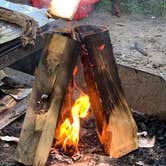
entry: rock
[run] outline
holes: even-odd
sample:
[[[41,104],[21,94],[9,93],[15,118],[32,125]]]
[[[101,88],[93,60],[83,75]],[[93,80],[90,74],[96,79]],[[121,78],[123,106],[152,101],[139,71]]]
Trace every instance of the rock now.
[[[6,143],[2,146],[5,148],[9,148],[10,147],[8,143]]]
[[[136,162],[137,165],[139,165],[143,166],[145,164],[141,161]]]

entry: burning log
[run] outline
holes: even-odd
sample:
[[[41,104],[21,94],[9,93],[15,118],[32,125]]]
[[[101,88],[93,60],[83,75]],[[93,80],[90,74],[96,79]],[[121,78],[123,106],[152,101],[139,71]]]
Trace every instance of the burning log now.
[[[76,28],[77,34],[84,45],[82,45],[81,57],[83,65],[84,75],[87,84],[88,92],[90,99],[91,106],[94,112],[95,117],[100,141],[103,144],[105,152],[109,155],[118,158],[138,148],[137,141],[137,128],[134,120],[132,116],[124,94],[118,74],[118,72],[113,52],[108,30],[104,28],[93,26],[81,26]]]
[[[36,37],[36,33],[38,29],[38,23],[32,18],[21,13],[0,7],[0,20],[3,20],[7,22],[16,24],[22,27],[22,33],[21,38],[23,46],[27,46],[25,45],[30,44],[34,45],[35,43]]]
[[[33,88],[28,110],[24,122],[20,140],[16,152],[16,160],[27,165],[36,165],[41,166],[45,165],[53,140],[57,123],[57,121],[64,97],[66,90],[68,84],[74,67],[76,63],[76,59],[79,52],[79,46],[78,42],[63,36],[59,35],[47,35],[46,41],[41,60],[40,60]]]
[[[132,116],[123,91],[119,77],[110,39],[108,30],[104,28],[93,26],[81,26],[75,28],[75,32],[72,35],[80,41],[82,45],[80,53],[79,48],[79,44],[75,41],[63,36],[57,35],[48,35],[42,57],[39,64],[35,80],[29,105],[21,134],[20,141],[17,148],[16,156],[18,161],[28,165],[36,165],[43,166],[46,162],[55,134],[56,146],[61,148],[63,153],[64,152],[69,155],[73,155],[78,149],[80,122],[80,118],[86,117],[90,104],[95,115],[99,138],[104,147],[105,152],[109,155],[118,158],[136,149],[137,149],[137,128],[134,120]],[[77,54],[81,55],[85,80],[87,84],[88,93],[89,97],[80,90],[73,79],[71,78],[72,72],[74,77],[77,70],[72,71],[76,63]],[[80,97],[73,102],[73,87],[80,91]],[[69,83],[68,89],[66,88]]]

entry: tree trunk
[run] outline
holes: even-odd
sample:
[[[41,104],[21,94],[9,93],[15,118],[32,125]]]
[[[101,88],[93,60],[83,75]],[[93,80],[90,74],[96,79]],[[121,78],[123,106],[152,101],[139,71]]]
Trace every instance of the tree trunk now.
[[[27,165],[36,165],[41,166],[45,165],[53,140],[57,123],[58,116],[60,112],[66,91],[67,86],[71,77],[72,72],[76,62],[77,55],[79,54],[79,44],[75,41],[63,36],[52,34],[54,35],[47,35],[45,46],[42,55],[37,71],[30,100],[29,105],[24,122],[20,140],[16,152],[16,160]]]
[[[96,118],[96,120],[100,142],[104,145],[104,149],[106,153],[113,157],[118,158],[132,151],[133,150],[137,149],[137,128],[134,120],[131,113],[128,105],[122,88],[120,79],[118,75],[118,72],[113,52],[108,30],[100,27],[92,26],[81,26],[76,28],[77,35],[84,45],[82,46],[83,50],[81,54],[84,71],[84,74],[88,89],[88,93],[90,98],[90,102]]]

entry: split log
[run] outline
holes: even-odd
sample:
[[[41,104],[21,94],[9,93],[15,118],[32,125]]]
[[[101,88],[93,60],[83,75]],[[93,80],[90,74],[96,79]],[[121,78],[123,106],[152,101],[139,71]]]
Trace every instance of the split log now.
[[[14,106],[14,104],[15,106],[17,102],[16,102],[14,98],[9,95],[7,95],[3,96],[0,100],[0,113],[1,113]],[[0,128],[1,130],[1,125]]]
[[[28,105],[28,100],[29,98],[27,97],[17,103],[16,102],[14,99],[11,99],[13,103],[11,104],[13,104],[12,107],[8,108],[4,110],[2,110],[4,111],[0,113],[0,129],[2,129],[11,123],[25,113],[26,110]],[[14,104],[15,102],[15,106]]]
[[[36,37],[36,33],[38,29],[38,23],[32,18],[21,13],[7,9],[6,8],[0,7],[0,20],[6,21],[7,22],[16,24],[22,27],[22,33],[21,38],[23,46],[27,46],[25,45],[30,44],[34,45],[35,43]]]
[[[67,86],[71,77],[72,72],[74,67],[76,63],[76,59],[79,52],[79,46],[78,42],[63,36],[53,34],[47,35],[45,46],[37,71],[36,76],[34,83],[31,97],[26,115],[24,122],[20,140],[16,152],[16,160],[27,165],[33,165],[44,166],[46,162],[53,140],[57,123],[58,116],[63,102]]]
[[[98,134],[100,141],[104,146],[104,149],[107,154],[116,158],[118,158],[136,149],[137,149],[137,129],[136,124],[133,118],[125,96],[122,88],[120,79],[118,75],[118,71],[113,53],[111,42],[109,35],[109,31],[105,28],[93,26],[79,26],[81,27],[76,27],[76,31],[79,38],[83,43],[82,47],[81,56],[82,61],[84,70],[84,74],[87,85],[88,90],[88,94],[90,98],[90,103],[96,119]]]
[[[90,62],[87,56],[88,56],[88,53],[85,44],[82,44],[81,48],[80,57],[81,55],[81,60],[83,67],[83,72],[86,84],[87,84],[88,92],[88,94],[90,98],[90,102],[93,110],[95,110],[94,113],[95,117],[98,117],[96,118],[96,122],[97,128],[99,133],[102,133],[103,128],[105,121],[103,121],[104,114],[102,113],[104,112],[102,107],[102,103],[100,101],[100,97],[98,93],[98,90],[95,84],[95,79],[94,79],[92,71],[90,66]]]
[[[11,96],[7,95],[3,97],[1,97],[0,104],[0,130],[2,129],[11,123],[25,113],[26,109],[27,109],[29,96],[28,96],[20,101],[16,102]],[[33,81],[34,81],[34,77],[30,75],[10,68],[4,68],[3,70],[5,74],[8,78],[12,78],[12,79],[25,87],[29,87],[28,88],[32,87]]]

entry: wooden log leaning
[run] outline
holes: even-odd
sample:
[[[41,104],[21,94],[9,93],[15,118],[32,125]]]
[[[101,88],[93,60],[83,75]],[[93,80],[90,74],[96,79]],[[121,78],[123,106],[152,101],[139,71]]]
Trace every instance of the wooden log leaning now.
[[[19,143],[16,150],[16,160],[27,165],[44,166],[47,160],[48,156],[53,140],[57,123],[57,120],[63,101],[67,86],[71,77],[73,69],[76,63],[76,59],[79,52],[79,46],[78,42],[63,36],[54,34],[50,35],[47,34],[46,42],[43,51],[42,56],[39,63],[37,71],[29,104],[23,126]]]
[[[33,18],[23,14],[22,13],[11,10],[1,7],[0,8],[0,20],[1,20],[11,23],[17,24],[17,25],[22,27],[22,36],[21,34],[22,45],[25,46],[28,44],[30,44],[34,45],[35,44],[37,29],[38,31],[38,24]]]
[[[133,118],[128,105],[122,88],[120,78],[119,80],[118,72],[113,52],[108,30],[104,28],[93,26],[88,26],[84,26],[76,27],[76,33],[82,41],[84,45],[82,45],[81,57],[83,65],[84,71],[84,76],[87,84],[88,92],[90,99],[91,106],[95,116],[98,131],[98,135],[101,143],[103,144],[105,152],[109,155],[118,158],[138,148],[137,141],[137,129],[136,124]]]

